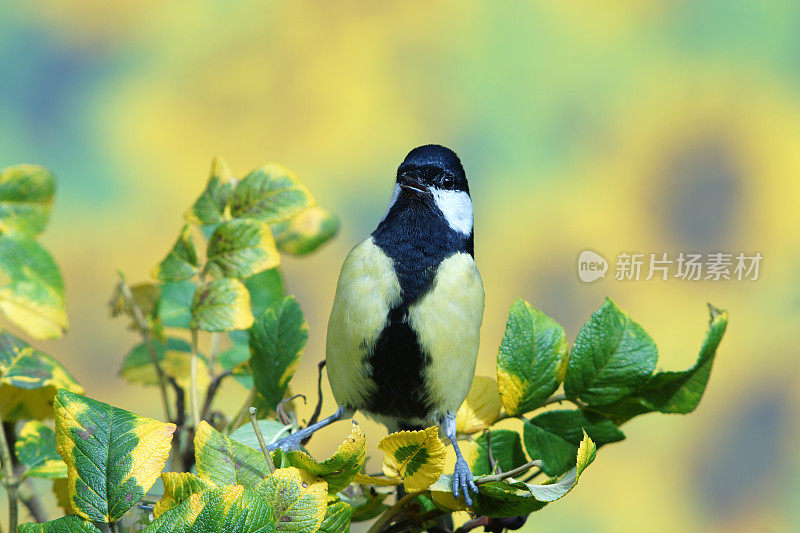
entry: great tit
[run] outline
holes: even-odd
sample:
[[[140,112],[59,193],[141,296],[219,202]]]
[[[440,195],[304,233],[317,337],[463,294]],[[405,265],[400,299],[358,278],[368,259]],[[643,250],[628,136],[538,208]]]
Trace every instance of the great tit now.
[[[339,408],[334,414],[278,442],[271,447],[291,448],[322,427],[359,411],[385,425],[390,432],[437,426],[455,448],[456,460],[452,490],[457,499],[461,494],[471,506],[470,492],[477,492],[473,477],[456,441],[455,413],[466,397],[474,377],[484,305],[483,283],[474,261],[473,212],[466,174],[456,153],[440,145],[424,145],[411,150],[398,168],[395,186],[386,214],[368,238],[353,248],[342,265],[328,326],[326,352],[329,381]]]

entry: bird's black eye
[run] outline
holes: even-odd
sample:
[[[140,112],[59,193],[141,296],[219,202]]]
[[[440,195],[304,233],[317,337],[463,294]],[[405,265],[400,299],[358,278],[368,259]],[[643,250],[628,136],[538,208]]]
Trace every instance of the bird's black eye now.
[[[440,178],[440,184],[442,188],[447,189],[452,189],[455,183],[454,176],[445,175]]]

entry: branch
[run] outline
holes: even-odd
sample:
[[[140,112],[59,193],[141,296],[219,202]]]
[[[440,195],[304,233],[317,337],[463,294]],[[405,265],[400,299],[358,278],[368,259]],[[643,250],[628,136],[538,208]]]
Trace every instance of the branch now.
[[[190,395],[193,427],[198,428],[201,418],[199,403],[198,378],[198,339],[199,333],[197,328],[191,328],[191,348],[190,381]]]
[[[12,457],[5,429],[5,425],[0,424],[0,458],[2,459],[3,477],[2,482],[7,491],[9,511],[9,532],[17,532],[18,512],[17,489],[19,482],[14,472]],[[0,423],[2,422],[2,415],[0,412]]]
[[[370,527],[367,533],[377,533],[385,531],[385,527],[399,512],[403,510],[406,505],[425,491],[413,492],[405,494],[402,498],[398,499],[392,506],[379,516],[375,523]]]
[[[483,476],[474,480],[475,484],[479,485],[491,482],[503,480],[525,472],[531,468],[541,466],[542,464],[541,460],[535,460],[504,473],[500,473],[492,475]]]
[[[486,516],[480,516],[465,522],[460,528],[456,529],[455,533],[466,533],[475,529],[482,526],[487,526],[489,522],[489,518]]]
[[[131,290],[122,272],[118,270],[118,275],[120,279],[119,287],[124,299],[130,308],[135,321],[144,343],[147,348],[157,373],[164,412],[168,422],[174,420],[169,408],[169,404],[167,396],[165,375],[158,359],[158,357],[151,343],[150,334],[150,327],[145,319],[141,309],[136,302]]]

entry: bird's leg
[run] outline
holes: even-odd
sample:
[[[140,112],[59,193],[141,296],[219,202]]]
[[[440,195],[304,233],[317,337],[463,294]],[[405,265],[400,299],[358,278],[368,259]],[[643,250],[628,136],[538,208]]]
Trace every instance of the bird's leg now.
[[[456,419],[454,413],[447,413],[441,423],[447,437],[452,444],[456,455],[456,460],[453,477],[452,487],[453,495],[457,500],[462,494],[465,502],[468,506],[472,506],[472,500],[469,492],[478,493],[478,488],[474,482],[473,476],[466,461],[462,455],[457,442],[456,435]]]
[[[350,418],[354,413],[353,409],[348,409],[340,406],[332,415],[306,427],[269,445],[267,450],[272,451],[276,449],[281,449],[285,451],[296,450],[300,449],[301,442],[318,430],[338,420]]]

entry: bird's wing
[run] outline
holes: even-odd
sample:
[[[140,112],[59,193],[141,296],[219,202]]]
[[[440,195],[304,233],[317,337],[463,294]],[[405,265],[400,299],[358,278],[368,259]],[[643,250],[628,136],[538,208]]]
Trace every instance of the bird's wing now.
[[[393,261],[369,237],[351,250],[343,264],[338,282],[332,310],[328,325],[326,352],[329,381],[338,405],[358,408],[372,385],[364,371],[363,360],[385,327],[389,310],[400,302],[402,291],[393,267]]]

